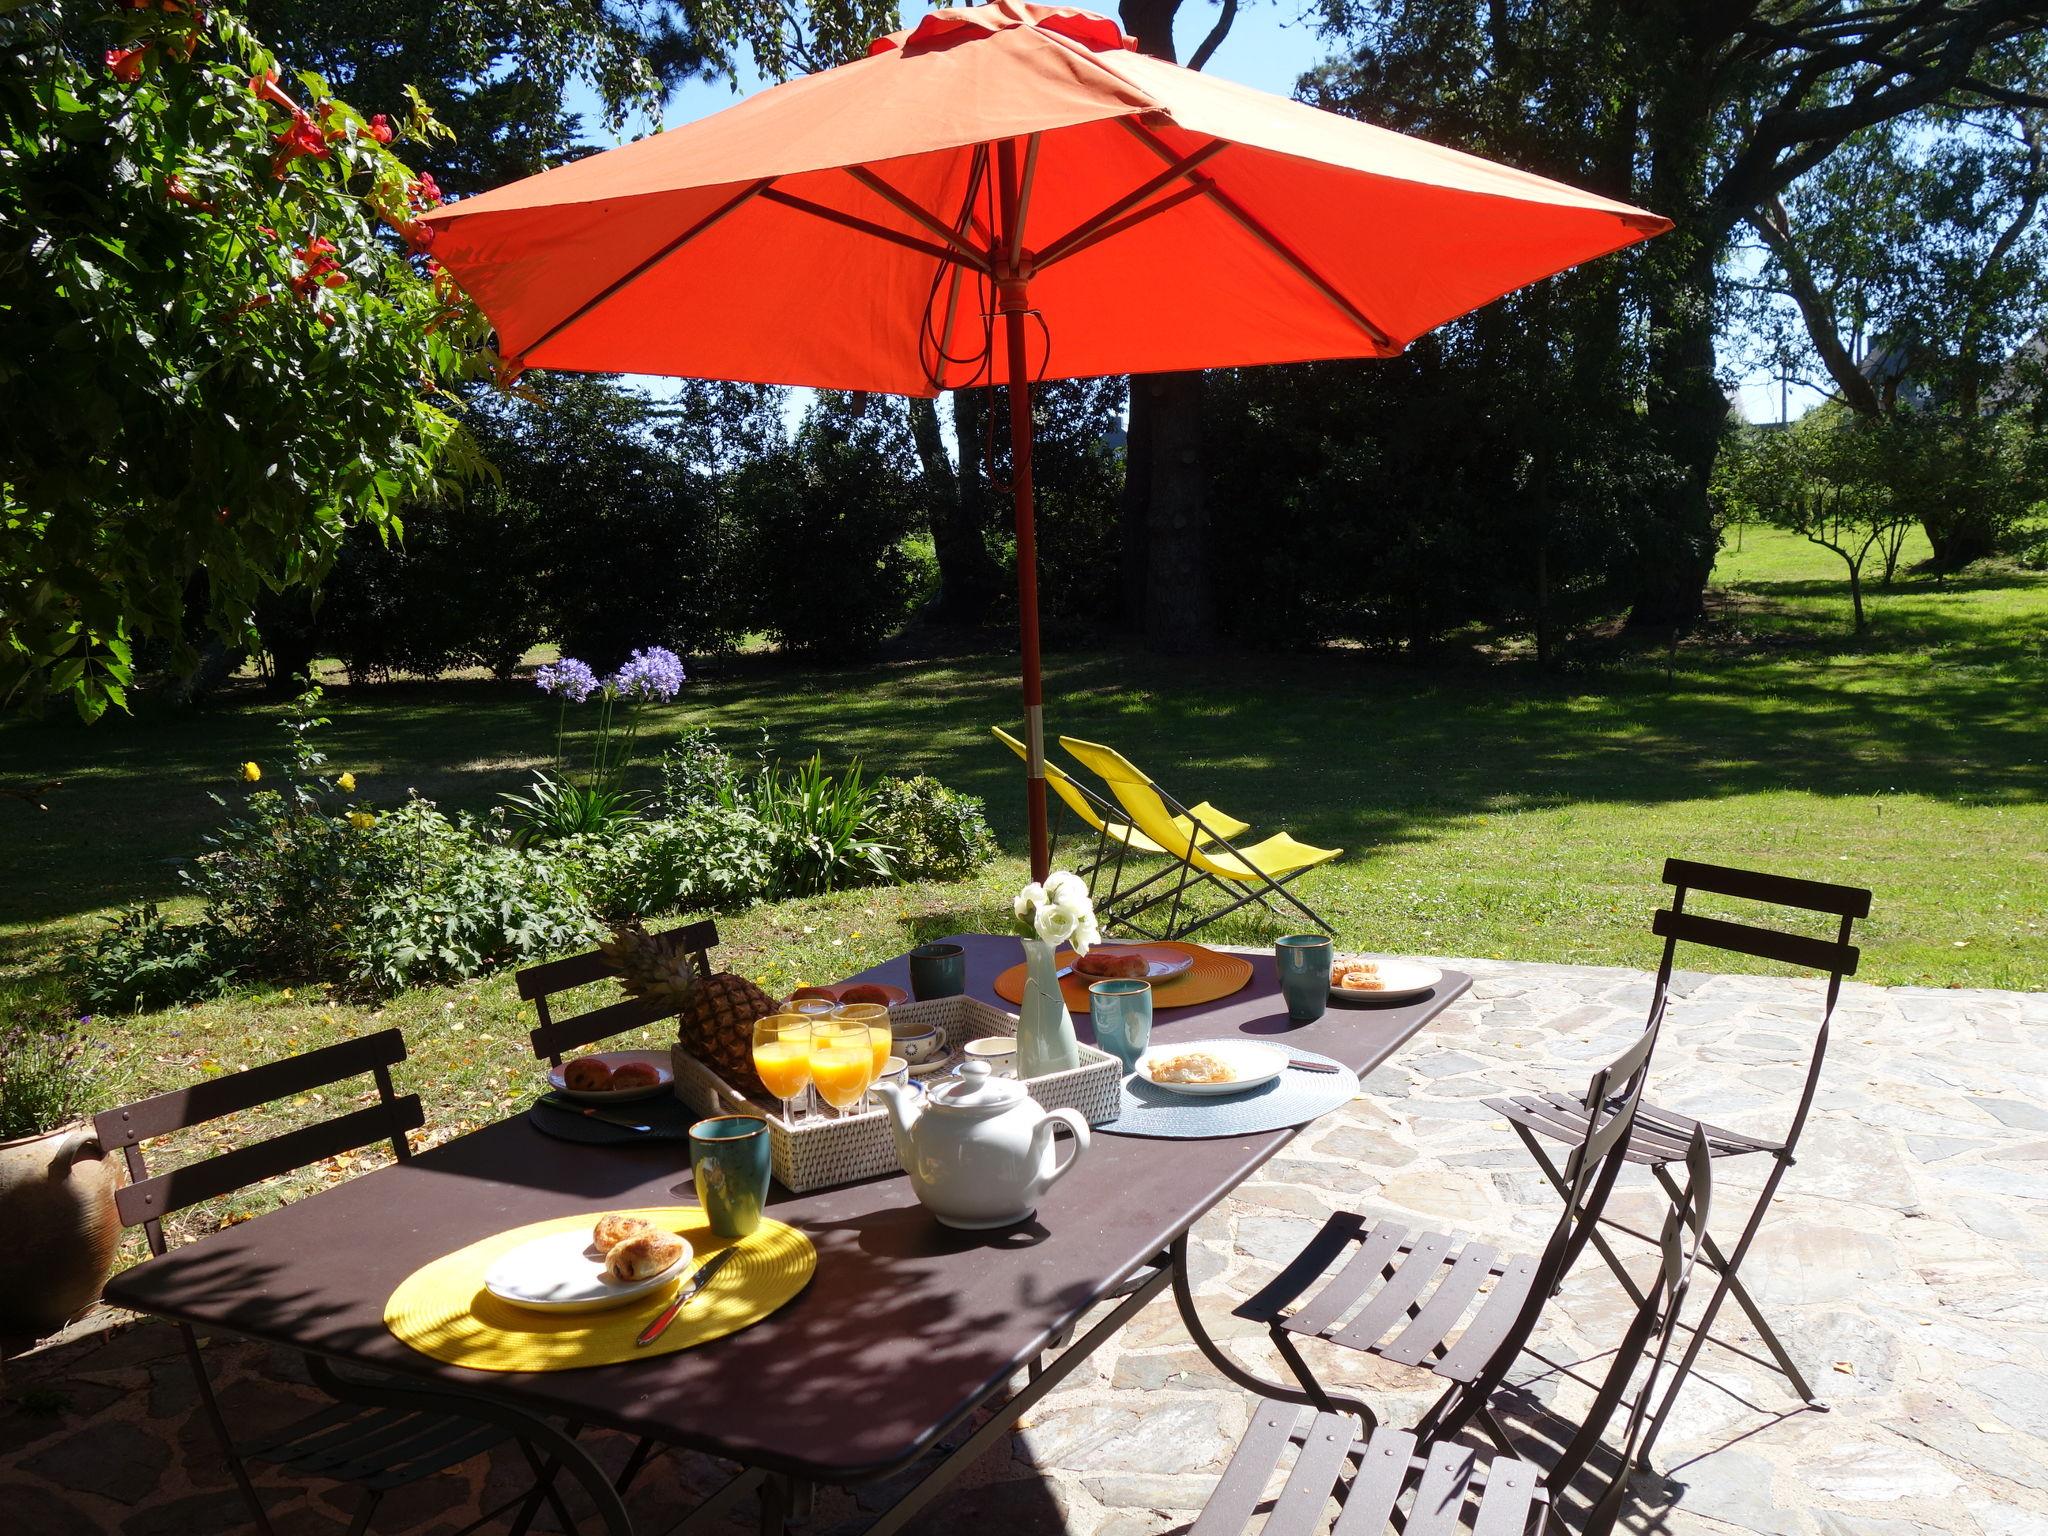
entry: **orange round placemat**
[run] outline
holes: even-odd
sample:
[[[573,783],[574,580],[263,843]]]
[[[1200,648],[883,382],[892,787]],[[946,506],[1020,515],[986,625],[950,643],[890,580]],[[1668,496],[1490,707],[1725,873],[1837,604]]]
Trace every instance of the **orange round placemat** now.
[[[1145,947],[1178,951],[1192,958],[1193,967],[1181,976],[1154,984],[1154,1008],[1159,1009],[1189,1006],[1221,999],[1243,989],[1253,975],[1249,959],[1183,942],[1146,942]],[[1083,1015],[1090,1011],[1089,978],[1070,974],[1060,980],[1069,1011]],[[993,986],[999,996],[1012,1003],[1022,1002],[1026,966],[1021,962],[999,974]],[[1075,956],[1064,947],[1055,954],[1059,966],[1070,965]]]

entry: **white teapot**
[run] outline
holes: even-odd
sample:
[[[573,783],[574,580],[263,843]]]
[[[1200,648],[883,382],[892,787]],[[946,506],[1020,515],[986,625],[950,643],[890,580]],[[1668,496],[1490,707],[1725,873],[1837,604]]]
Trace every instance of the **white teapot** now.
[[[988,1063],[971,1059],[961,1067],[957,1078],[929,1091],[923,1110],[915,1109],[912,1089],[882,1085],[875,1090],[887,1106],[901,1160],[920,1201],[945,1225],[966,1230],[1005,1227],[1029,1219],[1043,1193],[1070,1169],[1089,1145],[1089,1128],[1083,1117],[1070,1108],[1044,1110],[1031,1098],[1023,1082],[992,1076]],[[1055,1162],[1052,1136],[1061,1123],[1072,1132],[1076,1148],[1063,1162]]]

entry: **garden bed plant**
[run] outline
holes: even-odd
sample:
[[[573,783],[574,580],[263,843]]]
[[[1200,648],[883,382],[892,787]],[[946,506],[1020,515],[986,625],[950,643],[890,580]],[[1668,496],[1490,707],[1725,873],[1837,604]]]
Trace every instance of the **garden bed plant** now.
[[[734,758],[705,728],[689,731],[653,764],[654,789],[627,787],[642,707],[674,698],[684,679],[680,662],[660,649],[638,654],[608,680],[569,659],[542,670],[539,684],[559,705],[555,764],[486,814],[449,813],[414,793],[392,805],[360,795],[352,772],[331,772],[320,743],[319,689],[307,688],[284,719],[285,749],[272,764],[244,763],[242,803],[214,795],[226,815],[179,877],[201,908],[196,919],[174,922],[149,902],[129,906],[72,957],[81,1005],[101,1012],[156,1009],[258,984],[329,983],[340,995],[379,999],[408,987],[456,981],[595,943],[612,921],[734,911],[758,902],[903,881],[965,878],[990,862],[997,850],[980,802],[926,777],[865,780],[858,762],[832,773],[817,754],[795,767],[780,766],[765,748],[752,762]],[[599,714],[589,758],[567,753],[569,711],[589,705]]]

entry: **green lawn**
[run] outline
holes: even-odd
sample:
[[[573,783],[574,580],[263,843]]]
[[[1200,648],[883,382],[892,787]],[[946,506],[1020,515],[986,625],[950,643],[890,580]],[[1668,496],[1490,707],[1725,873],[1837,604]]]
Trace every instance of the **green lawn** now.
[[[1600,663],[1548,678],[1476,646],[1427,665],[1379,662],[1354,653],[1230,657],[1193,664],[1125,654],[1056,653],[1047,667],[1050,729],[1113,742],[1187,800],[1207,798],[1253,823],[1347,851],[1302,886],[1349,947],[1648,966],[1661,859],[1676,853],[1872,887],[1863,977],[1885,983],[2048,989],[2048,577],[2005,568],[1939,584],[1910,574],[1869,594],[1872,633],[1853,640],[1840,561],[1787,535],[1749,531],[1717,572],[1713,623],[1674,657],[1609,648]],[[1019,766],[985,732],[1020,715],[1009,656],[969,655],[802,673],[750,656],[693,685],[656,734],[706,720],[744,751],[765,727],[780,755],[860,756],[874,771],[926,770],[986,798],[1009,857],[973,885],[861,892],[722,919],[732,963],[771,985],[846,973],[931,932],[986,924],[1022,874]],[[275,754],[277,707],[252,699],[181,716],[0,724],[0,786],[63,779],[43,811],[0,797],[0,1006],[46,1015],[65,1006],[52,955],[121,901],[176,893],[175,866],[217,814],[206,792],[237,793],[236,765]],[[480,1119],[532,1081],[519,1059],[527,1022],[501,979],[400,997],[376,1015],[316,996],[248,996],[123,1024],[108,1088],[121,1093],[362,1029],[372,1017],[407,1025],[435,1125]],[[529,687],[476,681],[333,690],[327,750],[370,794],[395,800],[413,787],[449,806],[483,806],[540,760],[553,723]],[[1248,920],[1222,936],[1261,939],[1273,930]]]

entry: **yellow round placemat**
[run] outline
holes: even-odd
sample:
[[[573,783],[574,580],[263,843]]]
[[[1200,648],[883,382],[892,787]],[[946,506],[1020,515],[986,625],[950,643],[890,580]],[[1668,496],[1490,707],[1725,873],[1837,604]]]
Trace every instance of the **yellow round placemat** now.
[[[1153,984],[1154,1008],[1161,1009],[1194,1005],[1230,996],[1247,985],[1253,972],[1250,961],[1241,956],[1219,952],[1185,942],[1147,941],[1142,948],[1179,951],[1194,960],[1192,968],[1180,976]],[[1088,988],[1093,978],[1070,974],[1060,979],[1062,991],[1071,1012],[1085,1014],[1091,1010]],[[1026,968],[1021,962],[1000,974],[993,985],[998,995],[1011,1003],[1022,1002]],[[1064,947],[1055,956],[1058,966],[1070,965],[1075,957]]]
[[[668,1286],[607,1311],[557,1315],[516,1307],[486,1291],[482,1278],[498,1256],[532,1239],[595,1225],[595,1214],[538,1222],[493,1235],[425,1265],[401,1282],[386,1302],[383,1321],[395,1337],[417,1351],[452,1365],[495,1371],[555,1371],[616,1363],[680,1350],[736,1332],[770,1315],[801,1292],[816,1267],[816,1250],[802,1231],[766,1217],[752,1235],[735,1241],[712,1234],[702,1209],[666,1206],[629,1211],[687,1239],[695,1250],[683,1278],[721,1249],[739,1244],[740,1254],[720,1268],[705,1291],[689,1301],[659,1339],[645,1347],[633,1341],[675,1293]]]

